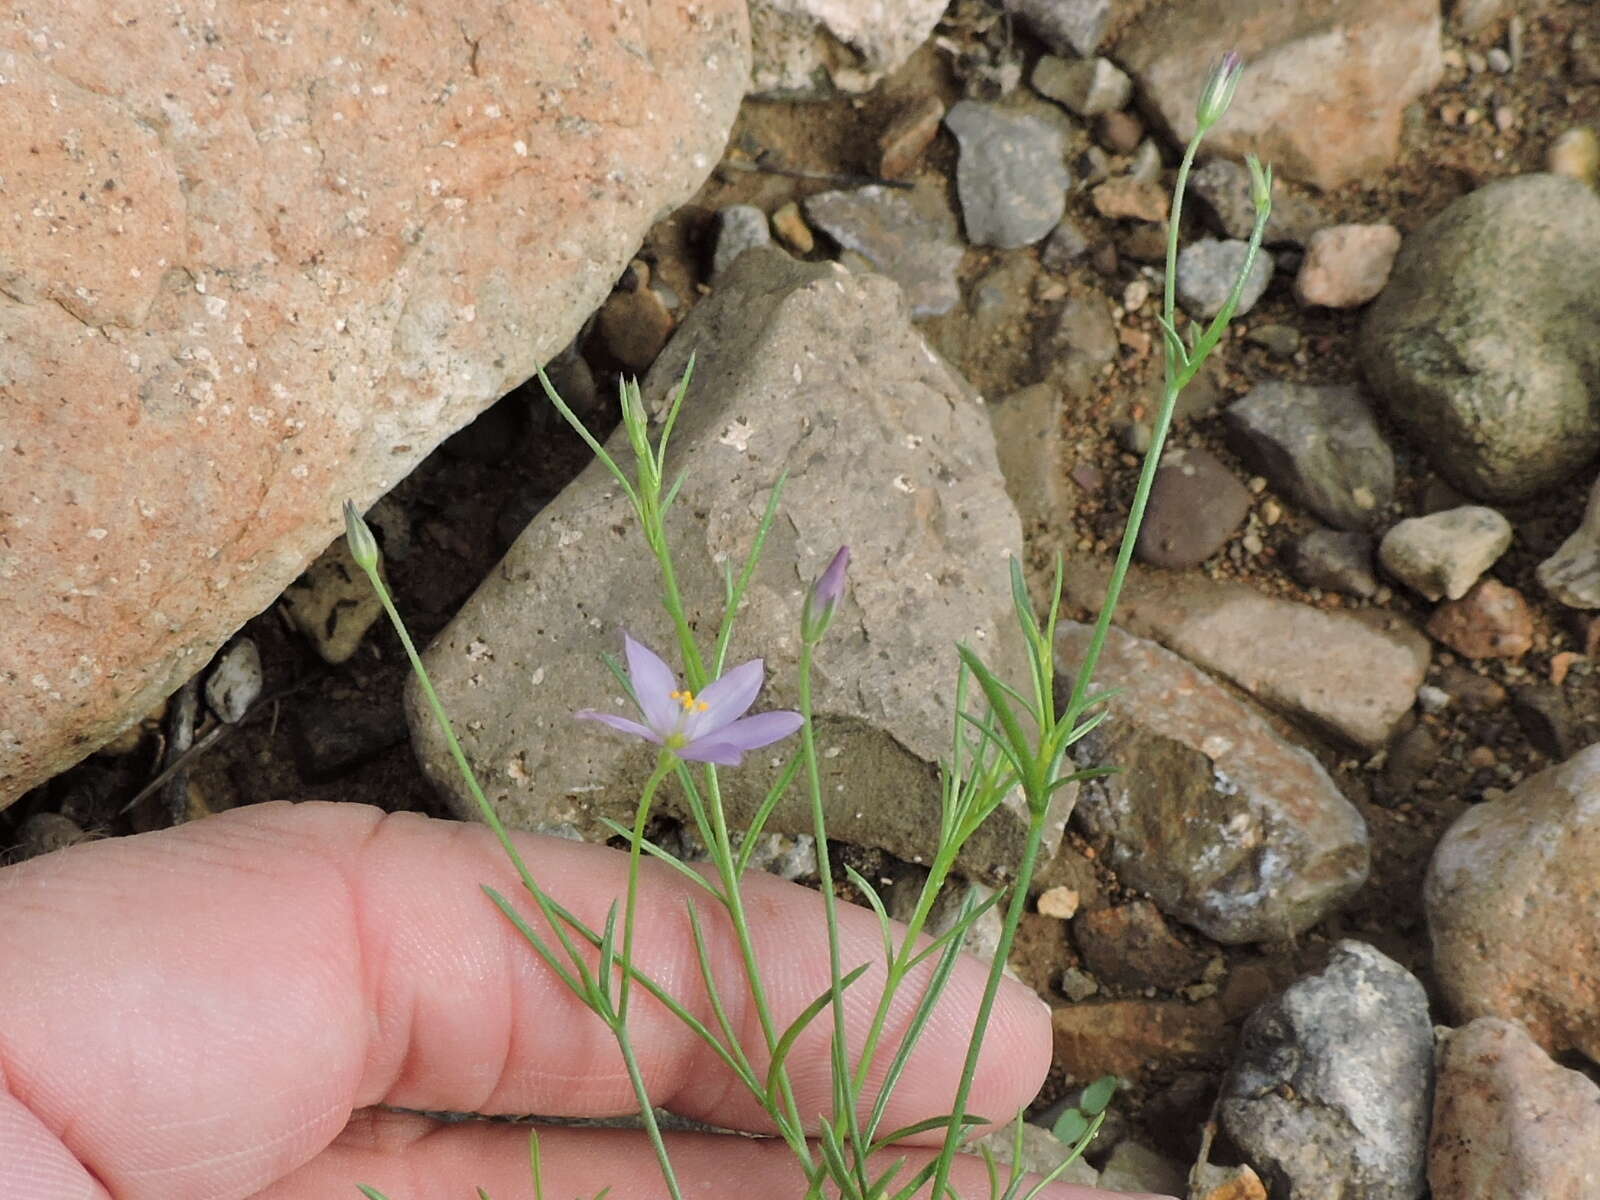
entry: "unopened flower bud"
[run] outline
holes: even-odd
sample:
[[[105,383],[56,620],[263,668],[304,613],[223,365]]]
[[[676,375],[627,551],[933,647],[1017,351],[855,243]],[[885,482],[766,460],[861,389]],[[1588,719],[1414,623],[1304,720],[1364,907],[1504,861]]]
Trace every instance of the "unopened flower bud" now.
[[[347,542],[352,558],[364,571],[371,572],[377,568],[380,552],[374,536],[351,500],[346,500],[343,507]]]
[[[820,641],[832,620],[843,594],[850,553],[848,546],[841,546],[823,572],[814,583],[804,602],[802,617],[802,635],[805,642],[813,644]]]
[[[1247,154],[1246,161],[1251,179],[1251,197],[1253,206],[1259,217],[1263,219],[1270,214],[1272,203],[1272,171],[1270,166],[1263,166],[1255,154]]]
[[[1203,133],[1216,123],[1226,111],[1232,100],[1243,70],[1243,61],[1237,52],[1229,51],[1214,66],[1202,92],[1196,111],[1196,119],[1198,130]]]

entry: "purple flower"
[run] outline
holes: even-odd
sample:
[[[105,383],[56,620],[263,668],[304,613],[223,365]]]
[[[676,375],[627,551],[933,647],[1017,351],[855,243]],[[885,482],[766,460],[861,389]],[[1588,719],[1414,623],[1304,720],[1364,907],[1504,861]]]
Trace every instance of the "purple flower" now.
[[[815,581],[804,602],[802,614],[802,638],[813,645],[821,639],[832,619],[844,591],[845,577],[850,557],[849,546],[841,546],[823,572]]]
[[[597,721],[666,748],[681,759],[730,766],[740,765],[744,753],[770,744],[797,731],[803,722],[799,712],[775,711],[744,717],[762,687],[764,672],[762,659],[747,661],[706,686],[698,696],[680,687],[670,667],[647,647],[624,634],[629,676],[645,723],[593,710],[578,711],[577,718]]]
[[[1200,132],[1205,132],[1223,116],[1231,102],[1243,71],[1243,60],[1237,52],[1230,50],[1215,63],[1205,84],[1196,110],[1196,121]]]

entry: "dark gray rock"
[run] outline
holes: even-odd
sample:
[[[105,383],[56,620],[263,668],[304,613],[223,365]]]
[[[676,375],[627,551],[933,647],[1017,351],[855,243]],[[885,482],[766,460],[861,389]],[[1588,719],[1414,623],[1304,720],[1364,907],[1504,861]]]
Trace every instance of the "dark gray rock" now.
[[[1198,565],[1217,552],[1241,525],[1250,508],[1250,493],[1211,451],[1199,448],[1167,451],[1156,474],[1136,548],[1138,559],[1155,566],[1174,568]]]
[[[1347,530],[1369,528],[1381,519],[1394,497],[1395,459],[1368,408],[1354,387],[1271,382],[1259,385],[1225,410],[1224,417],[1234,449],[1276,488],[1334,527]]]
[[[1177,270],[1177,299],[1191,316],[1207,320],[1220,312],[1244,266],[1248,245],[1246,241],[1203,239],[1191,243],[1179,252]],[[1255,256],[1235,313],[1241,316],[1249,312],[1265,290],[1272,277],[1274,265],[1270,256],[1263,252]]]
[[[1355,531],[1314,530],[1304,535],[1293,544],[1289,565],[1294,578],[1303,586],[1370,599],[1379,589],[1373,569],[1374,540],[1366,533]]]
[[[295,715],[292,743],[298,772],[306,782],[321,783],[335,779],[369,762],[407,739],[406,719],[398,696],[376,707],[366,704],[355,705],[328,700],[312,700],[298,708]]]
[[[1270,1187],[1272,1196],[1290,1200],[1327,1200],[1331,1197],[1359,1197],[1363,1200],[1417,1200],[1425,1191],[1426,1142],[1433,1086],[1433,1037],[1426,993],[1414,977],[1368,944],[1346,939],[1337,944],[1327,966],[1257,1009],[1246,1021],[1233,1069],[1225,1081],[1219,1111],[1223,1127]]]
[[[743,254],[714,293],[694,308],[641,387],[647,407],[657,411],[694,354],[696,375],[672,439],[672,463],[687,479],[668,518],[684,605],[695,629],[715,630],[723,600],[723,565],[742,563],[775,480],[787,472],[783,504],[748,592],[727,662],[763,657],[768,681],[760,708],[794,707],[799,609],[804,590],[842,542],[853,548],[848,587],[832,631],[819,650],[815,701],[831,834],[844,841],[879,847],[906,859],[928,854],[939,819],[940,791],[934,764],[948,753],[958,639],[982,646],[1004,678],[1022,676],[1003,554],[1021,551],[1019,518],[1006,495],[984,406],[910,326],[899,290],[880,276],[850,274],[833,263],[799,263],[772,249]],[[510,826],[604,839],[601,816],[627,820],[655,760],[654,747],[571,716],[583,707],[627,708],[600,657],[619,652],[623,630],[675,660],[657,578],[621,491],[595,463],[541,512],[427,652],[427,664],[489,798]],[[793,747],[780,744],[721,774],[724,801],[735,827],[748,819]],[[473,813],[444,745],[413,688],[408,706],[418,758],[456,812]],[[971,844],[967,867],[987,874],[1014,869],[1024,827],[1015,808],[1003,808]],[[770,833],[810,833],[809,801],[796,789],[773,812]],[[683,817],[676,791],[662,797],[665,812]],[[610,450],[623,454],[626,434],[618,429]]]
[[[1538,581],[1548,594],[1566,606],[1582,609],[1600,608],[1600,479],[1592,486],[1579,527],[1563,541],[1554,554],[1539,564],[1535,571]]]
[[[1080,766],[1115,765],[1116,773],[1084,783],[1075,819],[1092,837],[1109,839],[1108,860],[1125,885],[1148,892],[1163,912],[1228,945],[1292,937],[1319,921],[1357,890],[1367,877],[1369,854],[1366,824],[1312,755],[1279,737],[1258,710],[1167,649],[1112,628],[1096,675],[1099,684],[1120,689],[1109,702],[1112,717],[1079,742],[1073,753]],[[1091,634],[1091,627],[1063,621],[1058,631],[1058,691],[1068,691]]]
[[[1043,266],[1052,271],[1064,273],[1087,257],[1093,243],[1090,235],[1077,220],[1069,215],[1063,218],[1047,237],[1040,251],[1040,261]]]
[[[1439,472],[1469,496],[1490,500],[1525,498],[1565,479],[1600,450],[1600,241],[1600,197],[1577,181],[1549,174],[1528,174],[1487,185],[1454,202],[1405,241],[1385,290],[1372,305],[1360,331],[1358,351],[1367,377],[1398,423],[1411,432]]]
[[[1535,682],[1513,688],[1510,693],[1512,710],[1529,742],[1544,755],[1557,763],[1566,760],[1584,745],[1576,715],[1561,689],[1549,683]]]
[[[912,192],[871,184],[854,190],[823,192],[804,198],[803,207],[808,221],[831,237],[841,248],[860,254],[874,269],[896,282],[903,290],[914,318],[946,314],[961,298],[956,276],[964,253],[954,217],[937,187],[921,186]]]
[[[1066,145],[1062,130],[1033,115],[986,101],[963,100],[947,111],[944,121],[958,141],[957,189],[967,241],[975,245],[1014,249],[1033,244],[1045,237],[1059,222],[1065,210],[1065,194],[1071,180],[1065,163]]]

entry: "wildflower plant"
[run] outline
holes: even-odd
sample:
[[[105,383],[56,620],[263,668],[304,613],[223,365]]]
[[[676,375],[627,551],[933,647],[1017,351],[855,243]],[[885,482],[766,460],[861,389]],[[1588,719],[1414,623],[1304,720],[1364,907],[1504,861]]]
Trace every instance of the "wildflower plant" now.
[[[1225,306],[1203,329],[1178,327],[1175,301],[1177,239],[1186,183],[1198,146],[1227,108],[1243,65],[1231,54],[1216,67],[1197,108],[1197,127],[1179,166],[1170,215],[1163,308],[1165,388],[1120,549],[1089,647],[1064,705],[1056,698],[1054,645],[1064,575],[1058,557],[1050,600],[1039,617],[1018,562],[1011,561],[1011,592],[1028,671],[1018,683],[1000,679],[970,646],[959,645],[951,749],[940,770],[940,821],[925,883],[905,927],[897,928],[871,882],[846,865],[844,874],[879,918],[884,979],[864,1035],[847,1039],[843,995],[871,966],[843,959],[813,716],[813,658],[846,594],[849,550],[842,547],[809,589],[799,616],[798,710],[749,713],[765,680],[762,659],[724,668],[735,620],[777,510],[783,481],[777,480],[741,571],[726,577],[723,611],[709,644],[702,645],[684,607],[666,522],[684,478],[667,479],[670,441],[692,377],[692,362],[654,429],[635,381],[621,384],[621,416],[631,460],[627,471],[578,419],[540,372],[545,393],[625,492],[660,576],[661,601],[673,627],[681,675],[652,649],[623,633],[625,665],[608,664],[638,708],[638,719],[587,709],[574,714],[657,746],[657,757],[628,826],[606,822],[626,842],[629,858],[625,895],[613,901],[601,928],[587,924],[542,890],[476,780],[379,573],[377,542],[352,505],[345,504],[348,543],[391,617],[477,808],[513,864],[536,912],[532,915],[492,888],[486,893],[542,960],[609,1029],[624,1063],[669,1197],[683,1197],[631,1040],[629,1017],[637,990],[645,992],[696,1034],[767,1113],[807,1178],[806,1196],[869,1200],[954,1197],[949,1179],[954,1157],[982,1119],[966,1110],[984,1035],[1042,848],[1054,793],[1098,771],[1070,770],[1069,749],[1106,716],[1106,694],[1090,683],[1127,571],[1177,397],[1219,342],[1238,303],[1270,213],[1271,173],[1249,158],[1256,216],[1244,264]],[[792,1022],[780,1027],[769,1002],[740,882],[766,821],[792,786],[808,795],[829,949],[830,983]],[[957,963],[965,936],[981,915],[1004,901],[1001,929],[948,1114],[907,1128],[884,1128],[890,1099]],[[690,902],[688,916],[711,1014],[705,1020],[635,965],[634,950],[641,860],[647,853],[678,872],[725,915],[737,943],[741,978],[715,974],[698,904]],[[930,918],[963,847],[1004,800],[1015,792],[1025,800],[1028,828],[1011,889],[966,902],[953,925],[930,937]],[[797,735],[799,743],[744,830],[729,827],[718,770],[737,767],[747,752]],[[832,1110],[817,1123],[798,1104],[787,1061],[801,1033],[818,1020],[831,1025]],[[656,796],[669,781],[679,790],[712,869],[696,870],[644,836]],[[1077,1156],[1095,1135],[1111,1095],[1111,1081],[1098,1081],[1056,1126]],[[902,1158],[885,1169],[874,1157],[909,1135],[943,1129],[939,1154],[915,1171]],[[1073,1160],[1031,1185],[1014,1165],[1004,1177],[987,1151],[990,1200],[1031,1200]],[[886,1035],[894,998],[918,969],[931,963],[908,1025],[896,1039]],[[753,1056],[729,1018],[728,989],[742,989],[757,1016],[759,1043]],[[540,1195],[537,1134],[529,1140],[536,1195]],[[1021,1114],[1014,1134],[1020,1162]]]

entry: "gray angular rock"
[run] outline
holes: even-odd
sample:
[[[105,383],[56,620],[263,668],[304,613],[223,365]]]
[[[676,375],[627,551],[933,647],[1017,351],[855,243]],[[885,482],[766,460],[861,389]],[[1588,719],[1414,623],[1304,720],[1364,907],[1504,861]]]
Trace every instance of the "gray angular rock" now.
[[[963,100],[951,107],[943,119],[958,141],[957,188],[967,240],[973,244],[1011,250],[1036,243],[1052,231],[1065,212],[1065,197],[1071,178],[1064,161],[1066,149],[1064,132],[1038,117],[990,102]]]
[[[1386,532],[1378,548],[1379,560],[1389,573],[1429,600],[1460,599],[1510,546],[1513,529],[1505,517],[1492,508],[1468,505],[1403,520]]]
[[[1540,563],[1536,569],[1536,577],[1546,592],[1561,603],[1573,608],[1588,609],[1600,608],[1600,478],[1591,488],[1580,526],[1562,542],[1554,554]]]
[[[775,480],[787,470],[784,502],[747,596],[727,661],[765,657],[769,682],[761,707],[794,707],[799,607],[805,589],[841,542],[853,551],[846,598],[817,659],[816,711],[831,835],[910,858],[928,853],[940,802],[933,762],[948,752],[958,639],[982,646],[1005,677],[1021,677],[1004,556],[1021,550],[1018,518],[1005,494],[986,415],[972,392],[912,330],[894,284],[873,275],[853,276],[831,263],[798,263],[772,249],[743,254],[713,295],[694,308],[643,384],[647,404],[658,407],[695,354],[695,378],[672,439],[672,465],[687,478],[668,519],[686,609],[697,630],[714,630],[723,594],[722,565],[742,562]],[[626,820],[654,760],[654,748],[571,716],[578,707],[626,707],[599,656],[619,651],[623,629],[668,655],[673,645],[653,571],[624,498],[598,465],[594,463],[538,516],[427,653],[427,663],[490,800],[511,826],[603,838],[600,815]],[[460,815],[474,811],[415,689],[407,708],[419,759]],[[779,745],[722,774],[725,804],[736,827],[748,818],[790,749]],[[1014,868],[1023,829],[1014,809],[1003,809],[972,845],[967,868],[993,874]],[[809,833],[808,801],[796,790],[775,810],[771,832]],[[610,449],[621,456],[626,444],[620,429]]]
[[[1049,270],[1064,273],[1088,255],[1093,243],[1090,236],[1078,220],[1069,215],[1064,217],[1046,239],[1040,251],[1040,263]]]
[[[1334,527],[1346,530],[1370,529],[1393,500],[1395,484],[1395,457],[1355,387],[1270,382],[1259,385],[1223,412],[1235,450],[1278,489]]]
[[[1058,54],[1084,57],[1094,54],[1100,45],[1113,14],[1114,0],[1001,0],[1003,9],[1022,18],[1038,37]]]
[[[1176,655],[1151,642],[1112,628],[1097,673],[1098,684],[1123,689],[1109,701],[1111,717],[1074,747],[1079,765],[1116,765],[1118,772],[1083,784],[1075,817],[1092,835],[1110,838],[1109,861],[1125,884],[1148,892],[1162,911],[1228,945],[1295,937],[1334,909],[1364,883],[1370,862],[1366,824],[1312,755],[1278,736],[1260,713]],[[1057,634],[1058,690],[1069,691],[1092,627],[1063,621]]]
[[[1212,158],[1193,171],[1189,183],[1192,193],[1211,211],[1222,231],[1231,239],[1248,240],[1255,222],[1251,176],[1244,164],[1227,158]],[[1329,224],[1331,220],[1321,207],[1289,190],[1282,180],[1274,177],[1272,193],[1272,207],[1263,236],[1264,245],[1303,245],[1319,229]]]
[[[1290,558],[1290,569],[1294,577],[1302,586],[1338,592],[1362,598],[1372,598],[1379,588],[1373,570],[1374,540],[1367,534],[1357,531],[1312,530],[1294,542]]]
[[[948,312],[961,298],[956,276],[963,254],[955,219],[938,187],[921,186],[910,192],[877,184],[851,190],[823,192],[807,197],[802,204],[807,220],[830,236],[843,249],[860,254],[877,270],[901,286],[914,317],[937,316]]]
[[[1455,201],[1405,241],[1385,289],[1373,304],[1360,330],[1358,352],[1367,377],[1398,423],[1411,432],[1442,476],[1470,496],[1493,501],[1527,497],[1566,478],[1600,449],[1600,298],[1600,196],[1574,180],[1547,174],[1528,174],[1487,185]]]
[[[1326,1200],[1330,1197],[1360,1197],[1364,1200],[1415,1200],[1425,1192],[1426,1143],[1433,1088],[1432,1031],[1426,994],[1417,979],[1368,944],[1346,939],[1336,945],[1327,966],[1258,1008],[1246,1021],[1233,1068],[1224,1083],[1218,1108],[1223,1127],[1278,1197],[1288,1200]]]
[[[1249,244],[1245,241],[1201,239],[1187,245],[1179,252],[1177,268],[1177,299],[1192,317],[1208,319],[1220,312],[1244,266]],[[1265,290],[1272,277],[1274,266],[1271,256],[1263,252],[1255,256],[1235,313],[1241,316],[1249,312]]]
[[[1386,744],[1396,723],[1412,708],[1430,658],[1430,642],[1401,618],[1389,615],[1380,626],[1351,615],[1261,595],[1245,585],[1213,581],[1192,575],[1169,576],[1143,571],[1130,576],[1119,612],[1119,622],[1132,633],[1152,639],[1210,671],[1230,679],[1260,701],[1354,745],[1372,750]],[[1086,560],[1067,572],[1069,598],[1086,607],[1099,608],[1105,573]]]
[[[1574,1198],[1600,1196],[1600,1088],[1581,1072],[1560,1067],[1514,1022],[1484,1016],[1448,1034],[1440,1043],[1427,1175],[1434,1195],[1451,1200],[1500,1200],[1511,1197]]]

